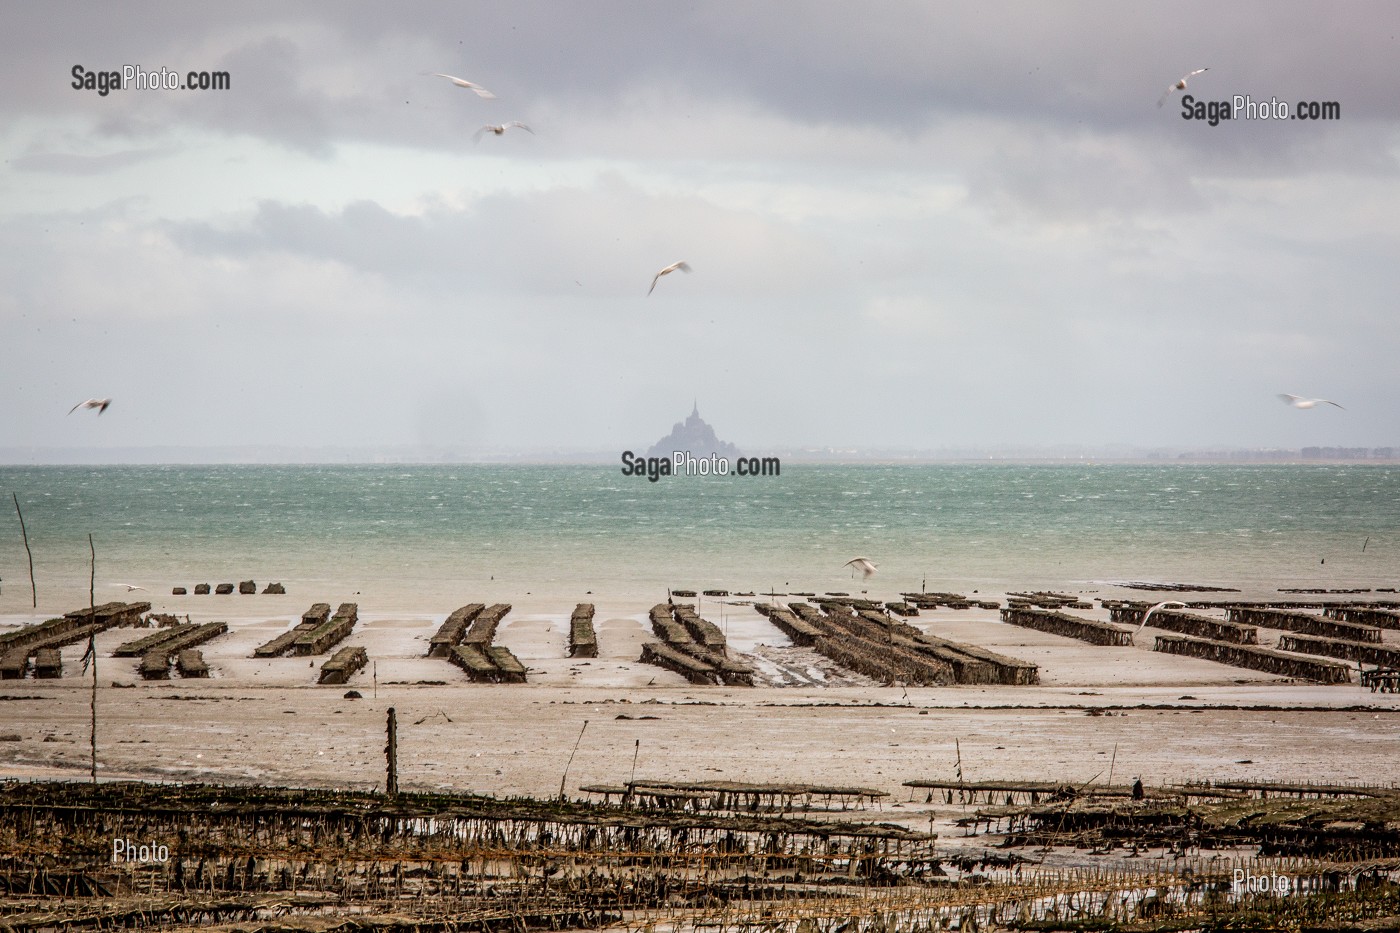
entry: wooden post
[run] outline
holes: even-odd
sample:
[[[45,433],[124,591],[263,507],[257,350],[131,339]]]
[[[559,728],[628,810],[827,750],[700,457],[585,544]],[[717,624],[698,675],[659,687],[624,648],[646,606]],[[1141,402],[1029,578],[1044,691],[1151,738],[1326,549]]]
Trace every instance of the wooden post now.
[[[569,768],[573,760],[587,726],[589,720],[584,720],[574,747],[566,764],[561,780],[559,796],[560,801],[565,800],[565,784]]]
[[[21,526],[22,534],[25,548],[28,559],[29,573],[31,581],[32,601],[33,608],[37,608],[37,589],[35,583],[32,554],[30,547],[27,540],[27,532],[18,501],[17,494],[13,493],[12,494]]]
[[[955,769],[958,786],[959,799],[965,809],[966,800],[963,787],[964,780],[963,775],[960,751],[960,741],[955,736]]]
[[[398,792],[396,716],[396,711],[392,707],[387,710],[387,742],[385,750],[387,762],[386,795],[395,796]]]
[[[624,807],[630,806],[635,786],[635,774],[640,748],[640,739],[636,739],[634,746],[634,755],[631,772],[626,792],[623,796],[622,802]]]
[[[89,620],[90,631],[87,652],[91,659],[93,679],[91,688],[90,709],[91,718],[90,727],[90,742],[91,760],[90,774],[93,785],[97,783],[97,756],[96,747],[97,709],[97,656],[95,648],[95,635],[96,631],[95,612],[91,612]],[[90,583],[90,610],[95,610],[95,548],[91,533],[88,534],[91,558]]]

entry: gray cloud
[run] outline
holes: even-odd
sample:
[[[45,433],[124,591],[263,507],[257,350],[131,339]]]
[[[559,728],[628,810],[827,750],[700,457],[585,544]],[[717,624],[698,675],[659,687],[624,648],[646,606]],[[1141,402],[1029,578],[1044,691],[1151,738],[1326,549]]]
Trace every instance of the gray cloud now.
[[[0,436],[32,443],[418,443],[433,437],[462,446],[597,447],[654,440],[701,395],[702,410],[741,444],[952,446],[994,442],[1290,443],[1393,444],[1400,384],[1390,365],[1400,340],[1388,317],[1396,288],[1397,9],[1390,4],[1179,4],[1158,9],[1097,2],[1001,9],[915,3],[862,7],[823,1],[783,9],[717,0],[679,9],[643,3],[241,5],[192,13],[183,4],[17,7],[0,39],[0,113],[7,119],[0,184],[0,318],[15,362],[0,373]],[[1155,102],[1171,79],[1206,64],[1193,93],[1340,101],[1342,121],[1203,125]],[[73,64],[230,71],[230,91],[92,93],[68,88]],[[1346,398],[1345,416],[1302,421],[1272,397],[1281,390]],[[51,413],[93,393],[120,396],[120,419],[55,422]],[[482,122],[524,118],[537,132],[470,142]],[[461,73],[500,96],[486,102],[425,72]],[[683,257],[696,268],[644,294],[654,270]]]
[[[138,150],[130,150],[101,154],[90,154],[66,152],[32,152],[11,160],[10,165],[16,170],[71,175],[100,175],[145,162],[164,154],[161,150],[150,148]]]

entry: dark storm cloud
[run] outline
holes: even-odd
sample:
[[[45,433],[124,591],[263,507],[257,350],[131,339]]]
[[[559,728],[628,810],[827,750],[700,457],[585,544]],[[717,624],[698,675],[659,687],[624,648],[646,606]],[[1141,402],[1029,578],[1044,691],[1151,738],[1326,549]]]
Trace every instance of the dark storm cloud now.
[[[235,79],[232,92],[170,95],[141,102],[145,113],[118,115],[131,101],[81,101],[113,129],[149,133],[173,114],[230,133],[248,133],[321,153],[338,141],[371,139],[443,147],[461,144],[447,125],[516,108],[607,113],[638,90],[660,87],[674,93],[681,109],[693,100],[752,102],[775,117],[800,123],[884,127],[915,134],[966,115],[1012,122],[1030,133],[1099,131],[1134,134],[1142,145],[1159,145],[1165,135],[1194,151],[1231,151],[1245,145],[1240,157],[1271,162],[1310,140],[1309,133],[1270,134],[1257,126],[1208,129],[1179,120],[1175,99],[1159,111],[1156,98],[1180,73],[1209,65],[1190,90],[1212,100],[1239,94],[1340,101],[1351,133],[1350,152],[1376,121],[1394,121],[1400,104],[1388,90],[1400,84],[1395,39],[1400,10],[1389,4],[1174,4],[1169,7],[1105,3],[969,6],[960,4],[856,5],[828,1],[781,7],[723,1],[679,7],[646,3],[381,4],[364,2],[320,7],[245,4],[193,16],[183,3],[113,7],[20,7],[0,49],[6,62],[0,74],[27,87],[5,109],[35,112],[79,102],[37,34],[63,42],[74,58],[95,69],[140,60],[148,67],[227,68]],[[462,74],[491,88],[502,98],[488,109],[426,71]]]
[[[193,16],[183,4],[18,10],[0,76],[25,90],[0,102],[10,112],[84,114],[103,134],[124,141],[166,140],[172,126],[203,126],[223,135],[261,139],[327,159],[339,144],[365,142],[463,152],[471,133],[486,121],[528,118],[541,137],[531,151],[539,159],[602,158],[844,164],[853,171],[943,171],[965,178],[971,198],[1002,216],[1089,221],[1205,209],[1218,192],[1203,192],[1203,178],[1395,173],[1394,134],[1400,66],[1393,38],[1400,13],[1391,5],[1177,4],[1167,8],[1105,3],[978,7],[950,4],[856,6],[827,1],[780,8],[726,1],[678,7],[646,3],[380,4],[364,2],[321,7],[249,4]],[[1184,71],[1208,65],[1190,89],[1205,98],[1226,100],[1236,93],[1341,102],[1343,123],[1306,129],[1294,123],[1208,126],[1180,119],[1177,94],[1158,110],[1159,93]],[[55,68],[51,47],[18,38],[42,35],[94,69],[128,63],[230,71],[229,92],[95,96],[70,90]],[[501,99],[488,103],[425,72],[457,73],[491,87]],[[828,135],[825,145],[792,151],[794,126]],[[77,165],[99,153],[56,153],[51,164]],[[860,135],[887,135],[884,146],[853,146]]]

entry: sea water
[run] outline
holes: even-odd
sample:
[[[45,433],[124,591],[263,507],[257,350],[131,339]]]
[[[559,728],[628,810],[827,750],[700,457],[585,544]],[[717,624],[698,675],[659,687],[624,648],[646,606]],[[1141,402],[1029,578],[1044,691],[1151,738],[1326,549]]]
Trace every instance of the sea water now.
[[[1392,465],[848,465],[785,463],[779,476],[674,476],[655,481],[623,475],[617,465],[485,465],[0,467],[0,614],[31,614],[28,562],[11,493],[19,499],[33,555],[42,616],[87,604],[93,539],[96,601],[127,597],[122,582],[146,587],[142,597],[168,603],[171,587],[247,580],[283,582],[291,593],[328,601],[356,598],[363,610],[446,612],[466,602],[531,597],[557,601],[564,612],[577,600],[663,600],[668,588],[721,588],[735,592],[860,591],[888,598],[902,591],[1003,592],[1024,587],[1112,593],[1111,581],[1183,582],[1271,592],[1278,588],[1375,588],[1400,586],[1400,468]],[[880,572],[864,582],[843,565],[857,555],[874,561]]]

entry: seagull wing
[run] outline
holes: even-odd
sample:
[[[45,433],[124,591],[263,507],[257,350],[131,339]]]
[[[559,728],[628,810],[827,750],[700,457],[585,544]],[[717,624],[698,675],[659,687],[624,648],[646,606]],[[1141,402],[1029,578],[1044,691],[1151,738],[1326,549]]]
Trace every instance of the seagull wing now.
[[[1202,68],[1188,73],[1167,88],[1158,101],[1157,106],[1162,107],[1172,92],[1178,89],[1184,89],[1187,81],[1191,78],[1208,70],[1208,68]]]
[[[654,277],[651,287],[648,292],[648,296],[651,293],[660,277],[668,274],[678,269],[688,273],[692,270],[686,261],[678,261],[667,266],[658,271]]]
[[[534,135],[533,130],[527,125],[519,121],[512,121],[509,126],[522,129]]]
[[[477,130],[473,137],[474,143],[478,143],[484,134],[494,131],[494,127],[488,124]]]
[[[1277,397],[1285,403],[1296,407],[1298,403],[1304,401],[1301,397],[1285,393],[1280,393]]]
[[[1345,410],[1344,407],[1335,402],[1329,400],[1323,399],[1317,399],[1316,402],[1321,403],[1325,403],[1339,408]]]
[[[79,408],[96,408],[101,414],[110,404],[112,399],[102,399],[90,398],[74,406],[68,414],[71,414]]]
[[[470,81],[454,76],[442,73],[430,73],[434,76],[438,76],[446,78],[451,81],[454,85],[472,90],[479,96],[486,99],[494,99],[495,95],[483,87]]]
[[[1165,601],[1154,605],[1145,612],[1140,623],[1139,628],[1135,634],[1141,633],[1151,615],[1159,610],[1171,607],[1186,608],[1184,603],[1177,601]]]

